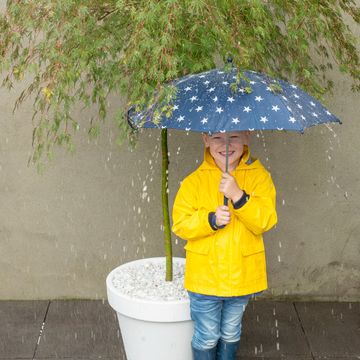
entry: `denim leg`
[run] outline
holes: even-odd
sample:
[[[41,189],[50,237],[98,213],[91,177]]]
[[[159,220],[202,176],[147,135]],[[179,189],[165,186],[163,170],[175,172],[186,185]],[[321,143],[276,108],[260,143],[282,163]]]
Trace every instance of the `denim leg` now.
[[[222,306],[221,329],[221,339],[226,342],[236,342],[240,340],[241,332],[241,325],[243,314],[248,303],[248,299],[240,298],[231,298],[224,301]]]
[[[222,300],[205,299],[198,295],[189,293],[190,303],[191,317],[194,322],[194,334],[192,340],[192,347],[198,350],[207,350],[215,348],[220,337],[220,328],[221,316]]]

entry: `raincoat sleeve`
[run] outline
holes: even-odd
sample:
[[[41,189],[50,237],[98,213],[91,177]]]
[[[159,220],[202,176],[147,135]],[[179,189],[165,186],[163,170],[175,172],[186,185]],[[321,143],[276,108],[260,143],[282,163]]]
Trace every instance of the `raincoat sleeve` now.
[[[175,234],[183,239],[188,241],[200,239],[212,234],[217,230],[213,230],[209,224],[208,217],[210,210],[203,207],[198,207],[198,188],[195,181],[192,179],[186,178],[182,183],[174,201],[173,210],[173,223],[172,230]]]
[[[246,191],[250,196],[245,205],[238,209],[233,209],[236,216],[245,226],[247,228],[256,235],[260,235],[269,230],[277,223],[276,204],[276,191],[270,175],[264,169],[264,173],[259,176],[255,177],[252,183],[252,188],[246,189]]]

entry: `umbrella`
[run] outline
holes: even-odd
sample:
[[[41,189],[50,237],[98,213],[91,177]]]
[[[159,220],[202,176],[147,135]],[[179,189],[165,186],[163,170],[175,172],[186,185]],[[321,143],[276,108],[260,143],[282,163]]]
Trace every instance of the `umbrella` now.
[[[242,78],[235,91],[229,86],[237,80],[237,68],[232,68],[228,71],[217,69],[202,73],[186,76],[171,83],[177,90],[176,97],[172,103],[172,112],[169,118],[164,115],[159,119],[153,120],[153,109],[136,113],[132,110],[129,111],[129,118],[136,127],[153,128],[167,128],[210,133],[249,130],[282,130],[303,132],[305,128],[323,123],[334,122],[341,123],[339,119],[328,111],[321,103],[295,85],[282,80],[273,79],[265,74],[258,73],[253,71],[243,71],[244,76],[248,79]]]
[[[304,132],[306,128],[323,123],[335,122],[342,123],[339,119],[325,108],[320,102],[295,85],[279,79],[274,79],[265,74],[252,71],[244,71],[239,83],[233,86],[237,80],[238,70],[233,67],[228,70],[222,69],[216,69],[201,73],[189,75],[174,81],[171,85],[176,87],[176,96],[171,103],[172,111],[170,116],[163,115],[154,120],[156,104],[146,110],[137,112],[132,107],[128,113],[128,118],[131,125],[136,127],[151,128],[167,128],[201,132],[211,134],[221,132],[240,131],[271,130]]]

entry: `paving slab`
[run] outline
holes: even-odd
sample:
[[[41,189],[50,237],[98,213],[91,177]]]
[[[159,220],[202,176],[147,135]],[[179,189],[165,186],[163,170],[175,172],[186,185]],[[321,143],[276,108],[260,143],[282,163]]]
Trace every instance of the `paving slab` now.
[[[0,360],[20,358],[27,359],[32,359],[35,351],[40,332],[49,302],[47,301],[0,301]]]
[[[51,301],[45,325],[35,357],[37,359],[59,358],[78,359],[110,359],[115,358],[118,360],[123,358],[123,348],[119,329],[116,314],[107,302],[86,300],[80,300],[76,301]]]
[[[240,350],[239,353],[240,359],[256,357],[269,359],[274,358],[298,359],[300,360],[311,359],[311,353],[296,312],[293,303],[289,302],[257,301],[252,301],[248,305],[244,315]]]
[[[335,357],[331,356],[327,357],[314,357],[314,360],[359,360],[360,358],[360,354],[359,356],[353,357],[354,356],[348,357]]]
[[[313,355],[318,358],[345,359],[349,360],[349,357],[354,357],[360,360],[360,303],[330,302],[296,302],[295,305],[310,345]]]
[[[258,356],[254,357],[244,356],[239,356],[239,354],[236,358],[236,360],[315,360],[311,357],[310,357],[302,355],[289,355],[283,356],[285,355],[279,355],[279,357],[274,357]],[[327,359],[330,360],[334,360],[332,359]]]

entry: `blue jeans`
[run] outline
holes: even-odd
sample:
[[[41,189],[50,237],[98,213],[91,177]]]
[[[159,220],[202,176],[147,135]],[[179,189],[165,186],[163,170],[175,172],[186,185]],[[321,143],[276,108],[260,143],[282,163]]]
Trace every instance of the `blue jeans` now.
[[[236,342],[240,340],[241,332],[241,321],[247,304],[251,296],[229,297],[222,297],[210,296],[189,292],[191,317],[194,322],[194,334],[192,340],[192,345],[195,349],[202,350],[208,350],[215,347],[220,338],[226,342]]]

